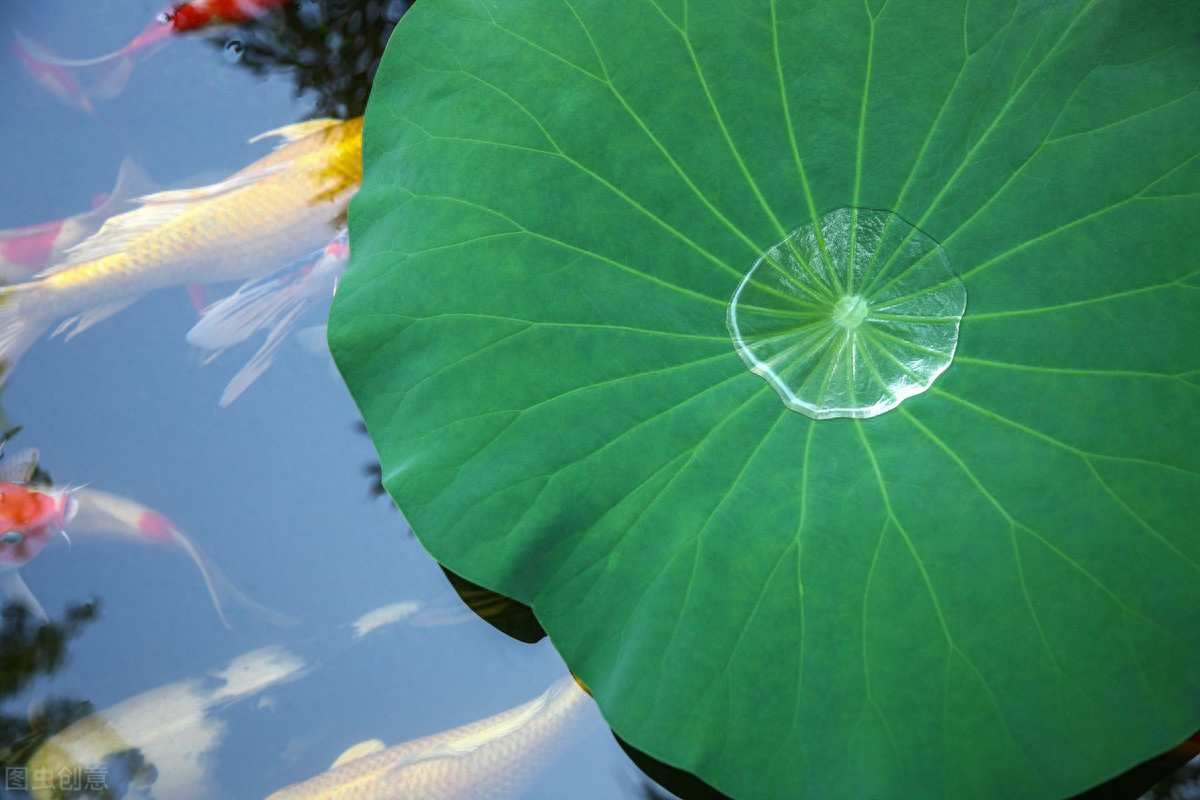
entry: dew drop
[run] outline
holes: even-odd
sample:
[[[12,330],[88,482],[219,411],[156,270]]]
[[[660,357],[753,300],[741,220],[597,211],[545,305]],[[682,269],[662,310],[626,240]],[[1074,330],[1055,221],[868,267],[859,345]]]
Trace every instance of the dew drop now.
[[[0,543],[9,544],[18,544],[23,540],[24,536],[20,532],[14,531],[9,531],[0,535]]]
[[[224,47],[224,56],[227,62],[232,63],[239,61],[242,57],[245,49],[243,44],[237,40],[228,40]]]
[[[749,369],[769,382],[787,407],[816,419],[873,417],[892,409],[905,399],[925,391],[951,363],[966,302],[966,287],[953,273],[943,250],[934,240],[889,211],[840,207],[794,231],[760,257],[735,290],[727,311],[727,326],[736,350]]]

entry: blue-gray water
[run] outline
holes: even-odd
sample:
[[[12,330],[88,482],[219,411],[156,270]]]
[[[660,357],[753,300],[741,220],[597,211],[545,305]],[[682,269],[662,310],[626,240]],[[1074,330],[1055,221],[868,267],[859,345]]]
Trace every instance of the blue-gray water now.
[[[391,626],[354,641],[347,624],[371,609],[402,600],[450,610],[458,600],[387,499],[372,500],[363,467],[375,459],[370,443],[356,428],[357,412],[328,359],[307,353],[294,339],[285,343],[274,365],[226,410],[217,406],[224,386],[261,343],[261,335],[205,366],[183,338],[197,317],[183,288],[154,293],[73,340],[42,339],[22,358],[2,395],[11,422],[24,426],[14,445],[40,448],[42,462],[58,484],[85,485],[129,497],[169,516],[198,543],[239,588],[260,602],[301,620],[295,629],[275,629],[231,604],[232,631],[222,627],[193,563],[176,551],[114,543],[57,542],[21,570],[26,583],[53,617],[69,603],[100,597],[104,614],[70,645],[70,665],[6,705],[5,712],[19,714],[39,697],[52,694],[90,700],[98,710],[169,682],[200,677],[257,646],[283,644],[310,661],[309,675],[217,712],[230,731],[208,761],[219,798],[258,798],[325,770],[341,751],[360,741],[377,737],[392,745],[498,713],[537,696],[566,670],[550,644],[519,645],[476,619],[442,627]],[[133,155],[160,186],[213,181],[266,154],[271,143],[245,144],[255,134],[305,118],[310,107],[285,79],[252,77],[199,37],[179,37],[138,65],[121,95],[96,103],[98,119],[59,101],[25,74],[8,45],[16,28],[69,57],[86,58],[113,51],[131,39],[161,10],[161,0],[0,0],[0,131],[0,229],[54,220],[87,210],[92,196],[110,190],[123,157]],[[558,759],[526,796],[536,798],[631,798],[634,772],[603,726],[596,725],[583,741]],[[322,323],[327,304],[299,325]]]

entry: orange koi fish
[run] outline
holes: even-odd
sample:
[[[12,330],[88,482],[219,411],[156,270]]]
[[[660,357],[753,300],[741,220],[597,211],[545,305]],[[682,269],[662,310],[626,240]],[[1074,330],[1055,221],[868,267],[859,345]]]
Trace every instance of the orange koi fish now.
[[[178,32],[196,30],[207,26],[221,24],[243,24],[259,17],[272,9],[285,4],[290,0],[197,0],[176,5],[159,16],[160,20],[169,21],[173,29]]]
[[[66,525],[77,514],[78,502],[69,489],[45,487],[33,488],[25,484],[37,469],[37,451],[24,451],[4,460],[0,469],[0,579],[0,585],[11,601],[23,605],[44,621],[48,621],[47,614],[27,587],[17,571],[23,565],[37,556],[54,537],[64,533]]]
[[[259,376],[269,367],[279,346],[293,328],[296,322],[315,301],[332,297],[339,279],[345,271],[349,255],[348,238],[344,230],[318,254],[301,259],[280,276],[245,284],[233,294],[205,308],[200,319],[187,335],[187,341],[210,352],[204,363],[209,363],[227,348],[245,340],[258,331],[269,330],[267,338],[255,355],[229,383],[220,400],[221,407],[227,407]]]
[[[223,601],[231,598],[272,624],[291,625],[293,620],[258,604],[236,589],[199,548],[168,518],[129,499],[92,489],[33,485],[29,483],[37,468],[37,450],[24,450],[0,461],[0,585],[12,601],[22,604],[41,619],[48,620],[47,614],[16,571],[38,555],[55,536],[80,534],[92,538],[114,538],[135,543],[169,545],[182,549],[199,569],[219,618],[226,627],[230,627],[223,610]]]
[[[288,126],[260,136],[280,136],[285,141],[271,153],[220,183],[195,189],[161,192],[140,199],[141,208],[108,219],[95,235],[68,250],[66,261],[27,282],[0,288],[0,383],[29,346],[56,321],[63,320],[54,333],[70,330],[69,338],[126,307],[150,291],[170,286],[259,278],[326,244],[345,221],[347,204],[362,180],[361,141],[362,117],[346,121],[323,119]]]
[[[166,44],[172,34],[184,33],[222,25],[235,25],[249,22],[290,0],[196,0],[167,7],[125,46],[114,52],[93,59],[66,59],[45,46],[17,32],[14,51],[19,61],[31,76],[59,98],[90,113],[95,111],[93,101],[112,98],[124,89],[137,59],[148,57]]]
[[[133,198],[151,191],[152,183],[142,170],[128,157],[121,165],[116,185],[111,194],[102,196],[91,211],[62,219],[23,227],[0,231],[0,283],[13,283],[25,280],[60,260],[67,249],[97,232],[106,219],[133,207]]]

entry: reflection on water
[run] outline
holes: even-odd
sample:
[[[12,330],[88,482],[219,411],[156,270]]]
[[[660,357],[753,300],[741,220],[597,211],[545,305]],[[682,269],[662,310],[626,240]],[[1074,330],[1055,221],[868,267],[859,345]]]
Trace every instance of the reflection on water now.
[[[19,602],[7,609],[0,644],[4,767],[20,767],[25,784],[2,787],[2,797],[262,798],[350,772],[376,775],[367,797],[439,797],[450,791],[540,798],[631,797],[630,766],[597,717],[547,642],[527,646],[503,635],[471,613],[389,504],[370,502],[360,470],[374,455],[355,427],[356,411],[332,370],[319,330],[346,257],[347,242],[336,237],[360,177],[359,118],[387,36],[409,4],[403,0],[246,0],[241,18],[221,17],[210,0],[198,0],[161,23],[162,0],[14,0],[0,4],[0,79],[6,100],[0,111],[7,146],[0,157],[0,350],[5,379],[3,428],[50,465],[58,482],[13,448],[0,464],[0,494],[43,511],[43,517],[5,521],[10,583]],[[494,623],[522,610],[494,597],[470,596]],[[99,625],[95,606],[69,605],[94,594],[106,598]]]
[[[19,602],[6,608],[0,640],[0,758],[31,783],[0,790],[6,796],[55,797],[34,780],[100,781],[95,797],[221,798],[318,797],[322,786],[350,779],[372,781],[358,796],[428,798],[459,792],[522,790],[529,798],[667,798],[639,776],[601,725],[571,749],[573,719],[594,713],[553,652],[543,633],[528,608],[443,572],[422,551],[393,507],[365,497],[361,465],[377,463],[323,346],[322,318],[346,259],[346,242],[336,237],[359,176],[359,121],[385,42],[409,0],[194,0],[162,18],[162,0],[2,0],[0,31],[14,46],[0,50],[1,122],[6,144],[0,155],[0,319],[0,367],[7,381],[0,430],[44,454],[63,483],[53,483],[33,458],[10,455],[0,490],[42,515],[7,519],[0,537],[6,585]],[[91,542],[87,533],[172,546],[177,555]],[[68,345],[41,335],[63,319],[72,334],[92,328]],[[688,786],[687,776],[639,760],[671,787]],[[92,594],[106,598],[103,625],[94,605],[71,605]],[[65,529],[72,546],[41,548]],[[255,613],[224,616],[225,599]],[[272,130],[278,149],[256,140]]]

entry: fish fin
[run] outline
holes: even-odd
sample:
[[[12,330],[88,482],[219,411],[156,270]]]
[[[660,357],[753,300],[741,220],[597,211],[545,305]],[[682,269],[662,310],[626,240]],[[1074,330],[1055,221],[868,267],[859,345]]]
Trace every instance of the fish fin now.
[[[40,63],[73,70],[94,67],[104,67],[117,60],[131,57],[130,52],[125,48],[90,59],[71,59],[62,57],[45,45],[25,35],[18,30],[14,28],[15,44],[20,46],[27,54],[34,58]]]
[[[280,137],[284,140],[275,148],[277,149],[300,140],[312,134],[341,123],[341,120],[324,118],[289,125],[276,128],[253,137],[248,142],[252,144],[269,137]]]
[[[245,340],[259,330],[266,329],[270,332],[259,350],[229,383],[219,403],[226,408],[270,366],[280,345],[315,299],[331,291],[332,285],[345,266],[345,254],[328,258],[322,250],[292,264],[312,268],[306,272],[285,272],[278,277],[246,283],[232,295],[210,306],[187,335],[189,343],[213,352],[206,363],[227,348]]]
[[[290,161],[252,169],[242,170],[219,182],[199,187],[163,191],[141,197],[138,201],[148,206],[173,206],[177,204],[187,204],[199,200],[207,200],[254,184],[266,178],[286,171],[291,165]]]
[[[98,323],[114,315],[138,300],[143,296],[139,295],[130,298],[126,298],[91,308],[78,315],[67,318],[58,325],[51,335],[56,336],[66,333],[66,341],[70,340],[80,333]]]
[[[138,198],[155,192],[156,185],[144,168],[131,156],[127,156],[121,161],[115,186],[107,199],[91,213],[103,219],[107,219],[131,204]]]
[[[210,351],[220,352],[229,347],[241,343],[258,331],[269,328],[292,306],[304,298],[295,298],[297,282],[292,275],[279,278],[250,281],[244,284],[234,293],[206,307],[201,313],[201,317],[185,337],[189,344]]]
[[[0,572],[0,586],[8,597],[10,602],[22,605],[43,622],[47,623],[50,621],[48,615],[24,582],[18,571],[16,569]]]
[[[209,304],[206,286],[200,283],[194,283],[186,285],[186,290],[190,301],[197,314],[200,315]]]
[[[99,99],[104,100],[110,99],[119,95],[128,82],[134,68],[135,60],[133,56],[126,55],[117,57],[107,64],[103,70],[98,72],[95,79],[88,82],[84,89],[84,96],[91,100]]]
[[[37,79],[68,103],[81,106],[92,112],[90,99],[111,99],[123,90],[132,72],[136,56],[124,48],[96,58],[88,59],[70,59],[62,57],[44,45],[15,30],[14,49],[25,67]],[[47,80],[46,76],[54,76],[56,81]]]
[[[171,520],[144,506],[126,498],[92,489],[83,488],[74,491],[74,495],[78,505],[75,516],[69,526],[72,532],[103,536],[108,535],[127,540],[175,545],[185,552],[200,571],[213,604],[222,623],[227,627],[231,627],[224,613],[223,599],[231,598],[265,621],[286,628],[297,623],[293,618],[260,605],[238,590],[195,544]]]
[[[46,263],[51,269],[61,262],[67,249],[83,241],[98,232],[106,220],[133,208],[135,199],[154,190],[156,185],[132,157],[126,157],[121,164],[115,186],[104,202],[91,211],[62,220],[62,227],[53,250],[48,257]]]
[[[16,483],[24,483],[29,481],[36,472],[40,453],[35,449],[28,448],[12,453],[5,453],[0,460],[0,481]]]
[[[45,278],[77,264],[92,261],[124,251],[139,237],[169,222],[194,206],[196,202],[210,199],[254,184],[289,168],[290,161],[266,167],[239,172],[219,183],[188,189],[164,191],[136,198],[141,207],[108,218],[96,233],[65,251],[65,260],[39,273],[34,278]]]
[[[24,283],[0,288],[0,386],[4,382],[21,356],[45,331],[53,321],[38,313],[36,284]]]
[[[329,769],[333,769],[355,760],[368,756],[386,749],[385,743],[378,739],[371,739],[357,744],[349,748],[338,757],[333,763]]]

